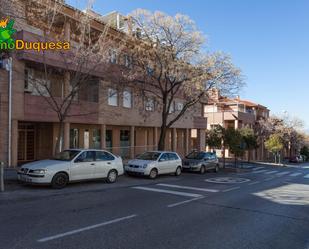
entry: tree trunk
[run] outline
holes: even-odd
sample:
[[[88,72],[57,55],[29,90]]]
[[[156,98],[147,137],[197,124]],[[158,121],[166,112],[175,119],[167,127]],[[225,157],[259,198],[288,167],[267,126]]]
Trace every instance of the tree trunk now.
[[[158,150],[163,151],[165,150],[165,140],[167,128],[166,127],[162,125],[161,127],[159,140],[158,143]]]
[[[248,150],[248,164],[250,162],[251,156],[251,152],[252,151]]]
[[[63,150],[63,146],[64,130],[64,122],[62,119],[59,123],[58,138],[56,144],[55,153],[59,153]]]

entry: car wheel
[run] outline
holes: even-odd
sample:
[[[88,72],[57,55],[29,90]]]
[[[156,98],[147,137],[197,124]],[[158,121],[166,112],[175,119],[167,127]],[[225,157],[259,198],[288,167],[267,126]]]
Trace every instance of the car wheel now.
[[[58,173],[55,175],[54,176],[52,180],[52,188],[58,189],[62,189],[63,188],[68,184],[69,180],[69,178],[67,174],[63,173]]]
[[[216,165],[214,171],[216,173],[220,172],[219,171],[219,165]]]
[[[155,179],[157,177],[158,173],[156,169],[152,169],[150,172],[149,177],[151,179]]]
[[[202,165],[200,169],[200,174],[205,174],[206,170],[204,165]]]
[[[181,174],[181,168],[182,167],[178,166],[175,173],[175,176],[180,176]]]
[[[117,177],[117,172],[115,170],[111,170],[111,172],[110,170],[107,176],[107,182],[110,183],[114,183],[116,181]]]

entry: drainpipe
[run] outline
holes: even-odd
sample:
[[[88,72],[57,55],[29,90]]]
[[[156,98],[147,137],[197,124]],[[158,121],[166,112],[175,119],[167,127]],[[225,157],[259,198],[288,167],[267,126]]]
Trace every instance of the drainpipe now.
[[[8,167],[12,166],[11,165],[11,146],[12,128],[12,57],[10,57],[7,62],[6,67],[6,69],[9,73],[9,80],[8,99],[9,105],[8,116]]]

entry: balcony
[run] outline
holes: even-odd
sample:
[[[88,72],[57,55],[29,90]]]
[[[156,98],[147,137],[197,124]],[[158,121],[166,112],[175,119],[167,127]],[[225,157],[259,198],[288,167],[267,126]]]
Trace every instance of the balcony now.
[[[226,111],[210,112],[206,112],[204,113],[204,117],[208,118],[208,122],[211,124],[218,123],[222,123],[222,119],[225,121],[229,121],[238,120],[246,124],[252,124],[255,122],[256,118],[254,113],[243,112],[231,110],[224,110]]]
[[[24,94],[24,112],[25,120],[29,121],[46,122],[59,122],[59,120],[56,113],[42,96],[36,96],[29,94]],[[82,101],[72,103],[70,110],[69,115],[66,121],[73,123],[88,123],[86,124],[94,123],[92,124],[98,123],[98,103]],[[59,98],[59,104],[61,101]]]

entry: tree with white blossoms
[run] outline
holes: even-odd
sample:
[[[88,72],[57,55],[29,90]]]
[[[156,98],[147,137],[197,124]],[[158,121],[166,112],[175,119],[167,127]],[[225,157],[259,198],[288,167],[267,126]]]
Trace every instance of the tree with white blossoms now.
[[[165,138],[167,130],[196,104],[207,101],[207,91],[211,88],[219,88],[223,94],[234,94],[244,85],[240,70],[234,66],[229,56],[221,52],[209,53],[203,52],[205,42],[205,38],[201,31],[198,30],[194,22],[188,16],[180,14],[173,16],[157,11],[153,13],[146,10],[138,9],[132,13],[129,17],[135,36],[134,46],[132,50],[132,70],[129,70],[124,74],[130,82],[134,82],[144,96],[153,98],[161,114],[161,130],[158,145],[158,150],[164,150],[165,146]],[[177,98],[182,99],[183,102],[180,108],[174,109],[174,102]]]

